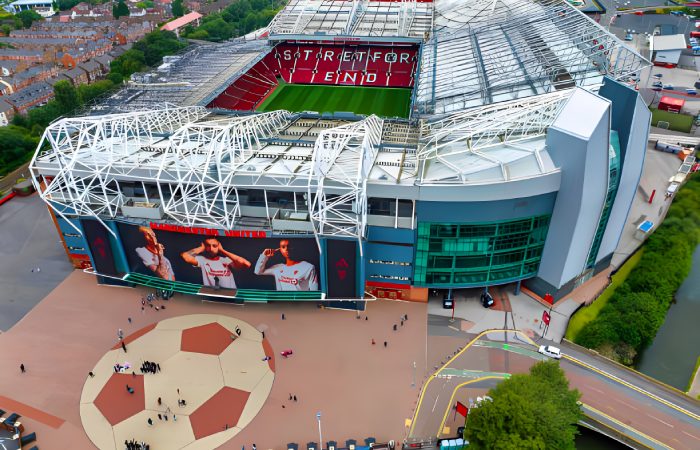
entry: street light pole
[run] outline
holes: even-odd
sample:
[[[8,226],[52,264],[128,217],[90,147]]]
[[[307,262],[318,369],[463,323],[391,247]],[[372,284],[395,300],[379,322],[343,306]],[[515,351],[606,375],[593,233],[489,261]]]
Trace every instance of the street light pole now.
[[[414,360],[413,365],[413,372],[412,387],[415,387],[416,381],[416,363]]]
[[[321,427],[321,413],[319,410],[316,415],[318,423],[319,437],[319,450],[322,450],[323,448],[322,432]]]

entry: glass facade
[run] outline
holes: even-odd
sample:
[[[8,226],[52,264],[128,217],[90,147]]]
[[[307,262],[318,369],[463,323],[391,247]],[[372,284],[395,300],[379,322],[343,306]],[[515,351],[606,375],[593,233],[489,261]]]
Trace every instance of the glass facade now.
[[[617,131],[612,130],[610,137],[609,160],[609,177],[608,188],[605,202],[591,248],[588,255],[587,264],[587,268],[591,268],[595,266],[595,262],[610,215],[619,184],[620,168],[620,147],[619,136]]]
[[[533,276],[537,273],[550,221],[550,214],[499,222],[463,224],[441,223],[419,223],[414,271],[414,286],[460,286],[465,287],[508,282]]]

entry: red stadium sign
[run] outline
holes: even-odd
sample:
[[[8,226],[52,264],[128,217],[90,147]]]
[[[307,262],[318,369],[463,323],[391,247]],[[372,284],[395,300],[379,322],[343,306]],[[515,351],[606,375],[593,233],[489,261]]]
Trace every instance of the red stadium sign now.
[[[150,228],[154,230],[160,230],[180,233],[201,235],[235,237],[248,238],[266,238],[267,236],[265,231],[257,230],[229,230],[221,231],[214,229],[199,227],[189,227],[160,223],[150,222]]]

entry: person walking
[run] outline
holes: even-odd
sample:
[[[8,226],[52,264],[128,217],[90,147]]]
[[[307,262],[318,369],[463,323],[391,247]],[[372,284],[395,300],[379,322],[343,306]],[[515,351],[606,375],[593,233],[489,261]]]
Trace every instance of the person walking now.
[[[386,348],[388,344],[387,341],[384,341],[384,347]]]
[[[21,373],[25,373],[26,372],[25,367],[23,363],[21,363],[20,366]]]
[[[281,319],[284,320],[286,319],[285,315],[283,312],[281,315]]]
[[[297,397],[295,394],[293,397],[293,401],[296,402],[297,402]]]
[[[93,378],[94,376],[94,374],[91,370],[88,375],[89,375],[89,377]]]
[[[397,326],[395,323],[393,326],[393,330],[396,331],[397,331]]]
[[[121,340],[123,339],[123,331],[120,327],[118,330],[118,339]]]
[[[252,446],[252,450],[257,450],[257,449],[255,442]]]
[[[132,318],[130,317],[128,317],[128,323],[131,324],[132,322]]]
[[[121,344],[121,346],[124,352],[126,353],[127,351],[124,341],[122,341]]]
[[[162,401],[161,397],[158,397],[157,402],[160,407],[162,405]]]
[[[148,424],[148,426],[152,426],[153,424],[153,422],[151,418],[148,418],[147,422]]]
[[[377,343],[375,341],[372,337],[371,342],[371,344],[374,345]]]

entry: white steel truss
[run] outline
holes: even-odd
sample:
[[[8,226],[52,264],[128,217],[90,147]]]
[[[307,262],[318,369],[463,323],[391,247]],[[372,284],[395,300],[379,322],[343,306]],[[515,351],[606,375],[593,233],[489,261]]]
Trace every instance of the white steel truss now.
[[[650,63],[590,18],[563,0],[443,0],[435,3],[435,34],[422,50],[421,73],[416,95],[419,112],[427,114],[442,114],[477,106],[551,92],[576,86],[594,88],[601,85],[604,75],[617,80],[638,79],[640,70]]]
[[[531,149],[519,144],[546,136],[547,131],[559,114],[575,89],[569,89],[548,94],[466,110],[437,120],[423,122],[417,158],[422,161],[425,169],[427,161],[436,160],[450,168],[463,179],[463,171],[459,161],[466,161],[466,158],[455,158],[455,156],[468,154],[490,162],[499,166],[504,182],[510,178],[505,164],[495,156],[489,154],[489,150],[506,146],[530,153],[541,169],[542,163],[538,148]],[[424,182],[430,181],[423,175]]]
[[[317,33],[356,36],[388,36],[422,38],[431,30],[433,14],[433,4],[429,2],[417,2],[417,0],[382,1],[364,0],[291,0],[269,25],[270,35],[311,34]]]
[[[315,143],[312,166],[312,172],[309,177],[308,197],[312,200],[309,209],[315,233],[319,235],[353,237],[359,240],[365,237],[367,218],[367,207],[366,186],[369,173],[376,158],[381,137],[383,120],[373,115],[361,121],[326,130],[320,133]]]
[[[236,218],[240,216],[238,194],[233,180],[238,168],[256,153],[263,145],[260,140],[275,135],[288,124],[291,114],[285,110],[210,122],[188,124],[177,131],[170,139],[170,145],[161,159],[157,177],[159,191],[164,213],[179,223],[189,225],[205,225],[232,229]]]
[[[205,117],[208,113],[204,108],[198,107],[168,108],[157,111],[89,117],[62,119],[48,126],[44,132],[37,151],[30,164],[34,183],[43,200],[62,217],[66,211],[83,216],[92,216],[98,220],[100,215],[114,217],[126,199],[115,181],[116,177],[128,177],[144,163],[149,154],[137,151],[142,147],[147,147],[156,144],[182,126]],[[43,178],[44,186],[40,185],[39,175],[43,167],[50,167],[51,176]]]

